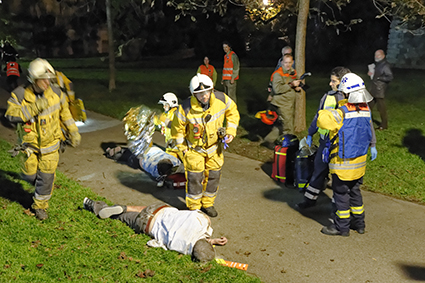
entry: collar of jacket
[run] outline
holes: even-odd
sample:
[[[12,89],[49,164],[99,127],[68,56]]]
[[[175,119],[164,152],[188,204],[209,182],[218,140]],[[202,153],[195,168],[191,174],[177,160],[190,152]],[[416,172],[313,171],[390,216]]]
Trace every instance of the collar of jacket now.
[[[194,95],[192,95],[191,100],[191,108],[197,112],[204,112],[204,111],[201,104],[198,100]],[[209,108],[211,108],[216,98],[214,93],[212,91],[211,94],[209,102]]]

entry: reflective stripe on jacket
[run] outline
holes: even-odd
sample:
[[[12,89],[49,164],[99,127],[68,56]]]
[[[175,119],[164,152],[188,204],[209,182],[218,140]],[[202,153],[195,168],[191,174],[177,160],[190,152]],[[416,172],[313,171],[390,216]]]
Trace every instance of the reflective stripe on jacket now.
[[[218,147],[218,128],[226,126],[226,134],[236,136],[237,127],[239,123],[240,116],[236,105],[232,99],[222,92],[214,91],[211,95],[208,109],[204,111],[198,100],[193,96],[185,100],[179,107],[174,116],[171,129],[172,138],[176,138],[177,146],[182,152],[189,147],[193,148],[197,151],[210,157],[215,154]],[[223,124],[226,119],[226,125]]]
[[[19,87],[13,91],[8,101],[8,108],[5,115],[8,120],[14,123],[26,123],[25,128],[25,134],[22,138],[22,144],[29,147],[37,152],[45,154],[59,150],[59,143],[62,136],[61,127],[61,121],[69,132],[76,132],[78,129],[71,115],[64,95],[59,88],[52,86],[47,89],[42,95],[48,100],[48,108],[39,114],[34,105],[36,98],[32,86],[24,87]]]
[[[345,181],[356,180],[360,178],[365,174],[367,153],[359,157],[351,158],[342,158],[338,156],[339,148],[339,136],[336,136],[341,128],[344,124],[345,120],[345,116],[343,110],[339,109],[334,110],[320,110],[317,122],[317,126],[321,128],[326,129],[330,131],[330,140],[334,139],[334,145],[335,145],[331,151],[331,156],[335,156],[330,160],[329,168],[331,173],[337,174],[340,179]],[[349,113],[352,113],[352,109],[350,105]],[[362,136],[357,138],[362,139]],[[369,128],[371,125],[369,123]]]
[[[223,72],[222,80],[231,80],[234,70],[234,65],[232,60],[232,56],[235,55],[236,57],[236,53],[234,51],[232,51],[228,54],[224,55],[224,59]],[[239,77],[238,75],[235,79],[235,80],[239,79]]]

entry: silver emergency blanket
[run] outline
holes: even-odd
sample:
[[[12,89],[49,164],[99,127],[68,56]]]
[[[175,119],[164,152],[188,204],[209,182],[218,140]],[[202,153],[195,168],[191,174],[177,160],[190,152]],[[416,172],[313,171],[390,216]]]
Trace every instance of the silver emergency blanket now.
[[[149,148],[151,144],[153,135],[155,130],[155,119],[156,113],[147,106],[142,105],[140,106],[131,108],[127,113],[123,119],[125,132],[125,135],[128,141],[128,146],[132,153],[139,158],[141,158]]]

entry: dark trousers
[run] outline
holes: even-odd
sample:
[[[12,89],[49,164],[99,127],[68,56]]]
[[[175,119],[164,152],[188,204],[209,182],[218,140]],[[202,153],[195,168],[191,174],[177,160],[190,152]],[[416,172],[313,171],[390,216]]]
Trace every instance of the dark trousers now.
[[[375,98],[370,102],[369,103],[369,107],[372,112],[372,110],[376,103],[377,107],[377,108],[380,114],[381,120],[380,128],[381,126],[383,129],[387,129],[388,128],[388,124],[387,111],[385,103],[384,98]]]
[[[171,207],[163,202],[159,202],[152,205],[150,205],[143,209],[142,212],[125,212],[121,214],[110,217],[113,219],[117,219],[126,224],[131,228],[137,233],[145,233],[147,224],[148,224],[150,218],[151,218],[158,212],[161,207]]]
[[[326,145],[326,141],[321,138],[319,142],[319,147],[318,147],[314,161],[314,168],[312,176],[310,179],[309,185],[306,190],[304,196],[306,201],[316,201],[318,196],[325,188],[325,181],[328,176],[329,170],[328,163],[324,163],[322,160],[322,152]]]
[[[365,228],[365,217],[362,197],[360,189],[360,186],[363,182],[363,176],[359,179],[351,181],[346,181],[340,180],[336,174],[332,174],[333,196],[335,202],[336,208],[336,215],[334,220],[337,231],[338,230],[341,232],[349,232],[350,226],[354,229]]]

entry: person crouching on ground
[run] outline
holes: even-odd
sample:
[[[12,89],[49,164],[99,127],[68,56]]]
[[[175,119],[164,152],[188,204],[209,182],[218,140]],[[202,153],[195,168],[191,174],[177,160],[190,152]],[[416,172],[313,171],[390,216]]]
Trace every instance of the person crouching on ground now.
[[[83,202],[84,208],[92,212],[102,219],[108,218],[117,219],[125,223],[137,233],[143,233],[153,238],[147,244],[152,247],[160,247],[166,250],[173,250],[186,255],[192,255],[192,259],[202,262],[207,262],[215,259],[215,251],[213,245],[225,245],[228,239],[224,237],[218,238],[210,238],[213,231],[209,217],[199,210],[195,211],[179,210],[164,203],[158,203],[148,206],[131,206],[119,205],[109,206],[105,203],[101,201],[94,201],[86,197]]]
[[[336,212],[333,225],[323,227],[321,232],[327,235],[334,235],[349,236],[350,228],[362,235],[365,231],[365,220],[364,207],[360,187],[363,182],[363,177],[365,173],[367,153],[370,146],[371,148],[371,160],[375,159],[377,155],[375,144],[371,143],[375,134],[373,130],[370,110],[367,104],[374,98],[366,91],[363,80],[357,75],[353,73],[348,73],[342,77],[341,82],[338,89],[348,98],[348,103],[335,110],[323,110],[319,111],[317,126],[320,128],[329,130],[329,136],[331,141],[329,150],[329,155],[323,154],[325,159],[330,162],[329,167],[332,177],[333,197],[336,207]]]

